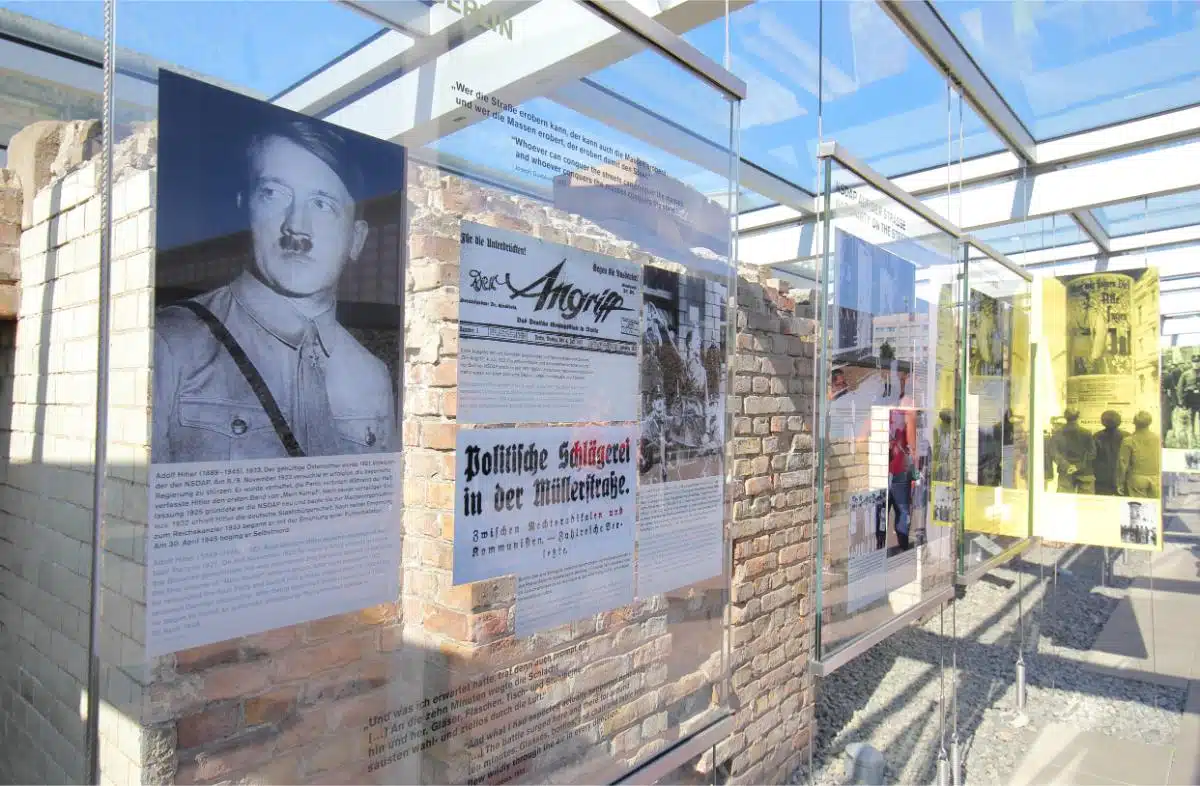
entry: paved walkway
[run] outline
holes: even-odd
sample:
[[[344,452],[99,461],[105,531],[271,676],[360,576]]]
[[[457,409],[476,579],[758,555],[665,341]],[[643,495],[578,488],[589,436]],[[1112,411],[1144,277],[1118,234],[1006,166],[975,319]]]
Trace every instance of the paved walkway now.
[[[1017,784],[1200,784],[1200,477],[1183,494],[1167,504],[1164,546],[1121,592],[1121,600],[1088,653],[1080,653],[1080,662],[1090,669],[1132,680],[1162,684],[1188,690],[1179,731],[1173,745],[1151,744],[1137,740],[1136,728],[1119,737],[1055,722],[1043,728],[1011,780]]]

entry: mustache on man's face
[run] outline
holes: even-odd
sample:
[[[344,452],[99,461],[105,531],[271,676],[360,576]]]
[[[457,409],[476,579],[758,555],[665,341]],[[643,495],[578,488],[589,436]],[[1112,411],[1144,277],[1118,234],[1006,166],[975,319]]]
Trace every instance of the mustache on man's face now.
[[[280,247],[285,251],[297,253],[307,253],[312,250],[313,244],[311,239],[306,236],[283,232],[279,240]]]

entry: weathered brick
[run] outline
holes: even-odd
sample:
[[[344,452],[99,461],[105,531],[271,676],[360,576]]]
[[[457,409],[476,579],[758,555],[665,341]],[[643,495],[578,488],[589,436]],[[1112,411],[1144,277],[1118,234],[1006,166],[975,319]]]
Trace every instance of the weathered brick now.
[[[176,724],[176,733],[179,747],[183,749],[196,748],[229,737],[238,727],[241,717],[240,708],[233,702],[181,717]]]
[[[286,717],[294,707],[298,694],[298,689],[293,687],[281,689],[259,696],[246,699],[244,703],[244,718],[247,726],[272,723],[276,723]]]
[[[259,691],[267,686],[269,679],[269,664],[259,661],[252,662],[231,664],[214,668],[204,673],[201,691],[202,697],[208,701],[216,701],[239,698]]]
[[[420,443],[422,447],[438,450],[451,450],[455,448],[456,440],[456,426],[452,423],[422,423],[420,430]]]

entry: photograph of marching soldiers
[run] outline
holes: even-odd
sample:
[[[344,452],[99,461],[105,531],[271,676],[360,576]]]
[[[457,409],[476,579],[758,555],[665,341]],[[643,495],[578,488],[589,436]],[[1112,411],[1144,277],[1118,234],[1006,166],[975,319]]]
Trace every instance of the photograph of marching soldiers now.
[[[726,291],[725,284],[648,265],[644,269],[643,335],[640,372],[642,397],[641,410],[642,431],[639,469],[643,482],[662,482],[721,475],[724,425]]]
[[[1162,350],[1162,374],[1161,393],[1163,417],[1162,432],[1165,449],[1200,449],[1200,346],[1189,347],[1173,347]],[[1188,469],[1196,469],[1200,466],[1192,466],[1192,462],[1200,458],[1200,454],[1189,453],[1187,458],[1193,460],[1188,463]]]

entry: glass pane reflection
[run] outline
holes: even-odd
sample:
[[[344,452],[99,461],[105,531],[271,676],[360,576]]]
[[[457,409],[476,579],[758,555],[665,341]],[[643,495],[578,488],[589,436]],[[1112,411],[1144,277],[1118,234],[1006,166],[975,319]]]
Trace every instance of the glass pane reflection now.
[[[1094,213],[1110,236],[1120,237],[1190,225],[1200,223],[1200,190],[1154,197],[1097,208]]]
[[[747,82],[748,94],[741,108],[741,156],[777,175],[815,193],[819,190],[815,161],[818,138],[818,68],[824,79],[823,136],[840,142],[887,177],[946,164],[946,82],[874,2],[825,3],[822,15],[821,3],[786,0],[762,0],[730,13],[731,70]],[[712,139],[713,123],[698,115],[685,92],[654,76],[641,56],[597,74],[596,81],[642,104],[673,107],[672,116],[685,118],[690,131]],[[685,39],[715,61],[725,61],[725,21],[719,18],[683,33]],[[1002,142],[968,109],[964,116],[964,156],[968,158],[1003,149]]]
[[[1194,55],[1200,45],[1200,19],[1195,4],[1140,1],[1111,3],[1060,2],[1056,3],[934,2],[944,20],[1038,141],[1200,102],[1200,60]]]

